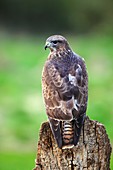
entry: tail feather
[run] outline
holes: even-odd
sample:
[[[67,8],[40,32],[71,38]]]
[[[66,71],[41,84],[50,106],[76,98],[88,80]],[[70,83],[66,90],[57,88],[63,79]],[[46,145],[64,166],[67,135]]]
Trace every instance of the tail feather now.
[[[62,122],[62,131],[63,141],[63,145],[68,145],[73,144],[73,138],[74,132],[73,128],[72,123],[71,121],[66,121]]]
[[[72,148],[74,146],[76,146],[79,140],[80,135],[82,126],[83,125],[84,117],[85,116],[81,116],[76,119],[71,120],[73,121],[60,121],[53,119],[49,118],[51,128],[54,136],[58,145],[58,147],[63,149]]]

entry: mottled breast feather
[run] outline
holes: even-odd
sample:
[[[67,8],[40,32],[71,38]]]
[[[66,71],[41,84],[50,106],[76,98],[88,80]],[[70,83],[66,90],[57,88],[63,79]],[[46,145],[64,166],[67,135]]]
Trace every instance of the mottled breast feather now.
[[[59,147],[64,149],[74,147],[72,146],[76,145],[79,139],[81,129],[85,116],[87,107],[88,93],[88,78],[85,63],[83,59],[72,51],[68,45],[66,47],[66,45],[61,48],[51,51],[51,52],[44,66],[42,76],[42,84],[43,94],[46,110],[52,131],[57,143]]]

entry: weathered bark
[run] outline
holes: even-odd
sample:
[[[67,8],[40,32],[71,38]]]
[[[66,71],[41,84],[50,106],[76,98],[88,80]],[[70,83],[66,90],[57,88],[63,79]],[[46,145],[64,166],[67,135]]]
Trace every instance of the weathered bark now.
[[[58,148],[55,140],[53,136],[48,122],[43,123],[41,127],[40,133],[40,137],[39,139],[37,153],[36,166],[33,170],[109,170],[110,168],[110,163],[111,147],[110,142],[106,133],[104,126],[96,121],[93,121],[86,117],[81,133],[81,135],[78,144],[74,148],[70,149],[62,150]]]

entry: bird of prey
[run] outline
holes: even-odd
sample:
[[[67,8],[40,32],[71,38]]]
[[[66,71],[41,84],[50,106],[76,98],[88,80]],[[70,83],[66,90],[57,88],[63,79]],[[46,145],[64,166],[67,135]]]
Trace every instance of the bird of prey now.
[[[60,35],[54,35],[52,36],[51,36],[46,40],[45,49],[48,48],[50,49],[50,53],[44,66],[42,74],[42,87],[44,100],[47,114],[52,132],[57,143],[59,148],[63,149],[72,148],[72,147],[77,145],[79,138],[82,126],[85,118],[87,106],[88,94],[88,78],[85,64],[84,59],[72,51],[67,40],[62,36]]]

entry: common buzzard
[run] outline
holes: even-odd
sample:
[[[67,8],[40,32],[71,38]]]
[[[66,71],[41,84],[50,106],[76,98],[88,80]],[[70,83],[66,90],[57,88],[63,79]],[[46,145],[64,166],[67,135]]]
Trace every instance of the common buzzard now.
[[[44,100],[45,102],[46,112],[48,116],[49,121],[52,132],[55,138],[59,148],[65,149],[67,148],[71,148],[76,145],[79,139],[80,134],[83,123],[85,118],[87,106],[88,94],[88,78],[85,64],[84,59],[72,51],[67,41],[63,36],[59,35],[55,35],[51,36],[46,40],[45,49],[48,48],[50,49],[50,53],[46,62],[45,63],[42,74],[42,85]]]

